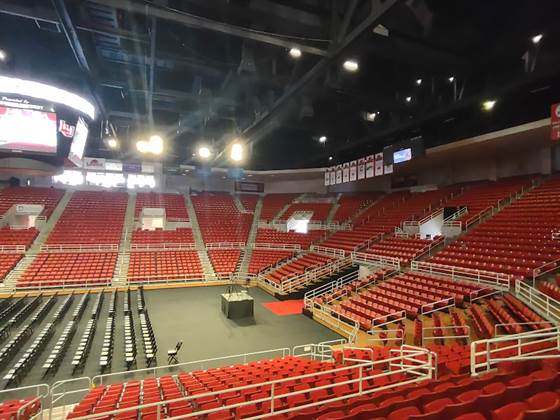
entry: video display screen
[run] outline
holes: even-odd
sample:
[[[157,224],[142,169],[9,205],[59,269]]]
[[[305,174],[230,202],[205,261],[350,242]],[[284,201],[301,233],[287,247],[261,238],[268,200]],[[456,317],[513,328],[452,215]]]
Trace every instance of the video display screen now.
[[[79,166],[81,166],[87,139],[89,131],[87,125],[83,119],[79,117],[76,127],[74,137],[72,141],[68,158],[70,161]]]
[[[412,156],[411,148],[405,148],[407,149],[400,150],[393,153],[393,162],[396,164],[411,160]]]
[[[45,112],[36,110],[15,108],[0,106],[0,149],[19,152],[30,152],[50,154],[56,154],[57,150],[57,117],[55,112]]]

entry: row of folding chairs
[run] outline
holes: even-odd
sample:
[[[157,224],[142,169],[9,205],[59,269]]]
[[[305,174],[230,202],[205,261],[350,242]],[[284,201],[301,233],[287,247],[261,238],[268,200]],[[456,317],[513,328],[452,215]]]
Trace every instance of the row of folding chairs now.
[[[109,314],[106,323],[105,332],[99,361],[99,365],[102,372],[111,365],[113,353],[114,341],[115,317],[116,292],[115,290],[111,296],[109,308]]]
[[[157,348],[157,344],[151,323],[147,310],[146,311],[144,307],[144,311],[139,315],[141,328],[142,340],[143,347],[145,356],[146,366],[149,367],[154,363],[156,363]]]
[[[124,334],[125,356],[125,360],[126,368],[129,369],[136,364],[136,357],[137,353],[136,346],[136,340],[135,336],[133,319],[132,314],[130,310],[130,289],[127,289],[125,294],[124,305]]]
[[[31,324],[24,324],[12,337],[9,342],[4,345],[0,350],[0,369],[4,368],[11,359],[18,351],[24,343],[31,335],[33,332]]]
[[[137,309],[139,313],[142,313],[145,309],[145,302],[143,286],[138,288],[137,297]]]
[[[9,303],[7,305],[0,313],[0,323],[2,323],[6,321],[10,316],[21,308],[25,304],[26,296],[23,297],[16,300],[13,300]]]
[[[34,362],[44,350],[54,331],[54,323],[48,322],[26,351],[2,379],[5,388],[13,383],[17,385],[32,367]]]
[[[124,308],[123,307],[124,314],[125,316],[130,313],[130,289],[127,289],[125,293]]]
[[[42,367],[44,371],[43,376],[56,371],[62,361],[74,335],[76,330],[76,322],[71,320],[67,323],[57,341],[51,352],[44,363]]]
[[[55,303],[57,299],[56,295],[49,297],[45,302],[44,302],[33,316],[30,321],[31,325],[34,325],[38,323],[44,319],[51,308]]]
[[[25,319],[29,313],[35,309],[39,304],[41,300],[40,294],[39,295],[26,304],[20,309],[16,312],[8,322],[8,325],[12,328],[16,326],[22,322]]]
[[[99,314],[101,309],[104,296],[104,294],[102,290],[101,292],[97,294],[97,297],[92,308],[91,313],[91,319],[97,319],[99,318]]]
[[[89,292],[86,292],[82,297],[74,310],[72,315],[72,319],[77,322],[81,317],[87,305],[87,301],[89,300]]]
[[[109,316],[115,316],[116,310],[116,304],[117,292],[115,289],[112,293],[109,304],[109,308],[108,313],[109,311]]]
[[[78,346],[72,360],[73,373],[82,368],[87,360],[95,332],[96,324],[96,319],[90,319],[87,323],[86,327],[83,333]]]
[[[64,316],[67,312],[71,306],[74,297],[72,293],[65,298],[63,302],[59,305],[52,317],[52,322],[56,324],[64,318]]]

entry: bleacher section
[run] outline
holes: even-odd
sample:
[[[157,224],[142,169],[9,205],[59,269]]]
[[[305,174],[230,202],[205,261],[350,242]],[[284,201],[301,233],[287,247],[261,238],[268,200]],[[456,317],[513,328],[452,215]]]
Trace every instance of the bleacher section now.
[[[289,251],[272,250],[262,249],[253,249],[252,251],[251,258],[248,269],[248,273],[252,274],[256,274],[269,268],[293,256],[293,252]]]
[[[259,228],[256,237],[256,243],[265,244],[293,244],[300,245],[302,249],[308,249],[314,243],[320,240],[325,234],[325,232],[320,230],[309,230],[306,234],[293,232],[294,231],[287,232],[283,232],[273,229]]]
[[[203,274],[202,267],[196,251],[139,251],[135,252],[131,252],[128,273],[129,282],[133,283],[144,282],[148,283],[153,282],[163,282],[175,280],[203,279]]]
[[[325,264],[332,260],[334,258],[311,252],[309,252],[265,274],[265,277],[269,280],[279,285],[284,279],[302,274],[306,271]]]
[[[551,230],[560,228],[560,178],[556,177],[548,180],[505,208],[488,220],[475,227],[430,259],[430,262],[509,274],[515,278],[526,279],[557,267],[560,256],[560,242],[551,240]],[[535,270],[548,263],[549,265]]]
[[[188,215],[185,203],[185,199],[183,195],[177,194],[145,192],[139,192],[136,197],[135,218],[138,218],[143,208],[164,208],[166,213],[166,219],[172,221],[188,221]]]
[[[64,194],[63,190],[51,188],[23,187],[11,187],[0,190],[0,214],[5,214],[14,204],[30,204],[43,205],[45,210],[40,214],[48,218]]]
[[[391,236],[384,239],[380,242],[376,243],[361,251],[367,254],[371,254],[398,258],[402,265],[409,265],[412,260],[422,255],[427,253],[430,248],[435,246],[443,241],[443,237],[438,236],[432,240],[415,238]]]
[[[292,215],[297,212],[308,212],[312,213],[310,220],[320,222],[326,222],[327,217],[333,205],[332,203],[316,203],[311,202],[307,203],[297,203],[291,204],[281,217],[280,219],[283,221],[289,220]]]
[[[240,249],[211,249],[207,251],[207,253],[215,272],[219,275],[227,275],[232,274],[235,272],[241,253]]]
[[[258,195],[248,194],[239,194],[239,199],[245,209],[246,210],[250,212],[254,212],[258,201],[259,197]]]
[[[231,195],[222,193],[201,193],[191,197],[196,214],[202,237],[205,243],[232,242],[246,243],[249,231],[251,227],[253,215],[240,213],[235,204]]]
[[[264,221],[269,222],[273,220],[284,206],[289,205],[299,194],[287,194],[269,194],[264,197],[263,202],[260,219]]]
[[[9,227],[3,226],[5,227],[0,228],[0,248],[7,246],[7,247],[19,245],[23,245],[27,249],[29,248],[37,236],[39,232],[36,228],[24,229],[12,229]]]
[[[73,195],[67,206],[47,240],[47,244],[52,245],[85,244],[102,245],[109,244],[118,245],[120,241],[128,199],[128,193],[97,191],[77,191]]]
[[[136,245],[145,244],[191,244],[195,242],[191,228],[178,228],[175,230],[163,230],[159,229],[153,230],[136,230],[132,232],[132,243]]]
[[[332,221],[341,223],[347,221],[361,209],[368,205],[372,202],[379,198],[379,194],[373,193],[359,193],[355,194],[346,194],[340,197],[338,201],[338,207]]]
[[[24,254],[20,253],[0,253],[0,280],[3,280],[10,271],[16,266],[19,261],[23,258]]]

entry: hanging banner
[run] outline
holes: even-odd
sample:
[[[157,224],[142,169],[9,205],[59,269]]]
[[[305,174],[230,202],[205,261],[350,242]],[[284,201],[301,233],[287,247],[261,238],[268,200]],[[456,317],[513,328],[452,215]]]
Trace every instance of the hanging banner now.
[[[341,184],[342,182],[342,165],[337,165],[336,168],[336,184]]]
[[[560,141],[560,103],[558,103],[551,106],[551,139],[554,141]]]
[[[330,184],[330,168],[327,168],[324,173],[324,184],[325,186],[329,186]]]
[[[344,163],[343,166],[343,183],[345,183],[349,182],[349,163]]]
[[[384,165],[384,174],[392,174],[393,172],[393,164],[388,164],[390,165]]]
[[[332,167],[330,169],[330,185],[335,185],[336,183],[336,174],[335,169],[336,168]]]
[[[357,177],[357,161],[354,161],[350,162],[350,181],[356,181]]]
[[[375,176],[379,176],[383,175],[383,153],[379,153],[375,154]]]
[[[374,176],[375,172],[374,171],[374,155],[370,155],[366,157],[366,178],[370,178]]]
[[[358,168],[357,179],[360,180],[365,178],[365,164],[366,162],[364,158],[360,158],[358,161]]]

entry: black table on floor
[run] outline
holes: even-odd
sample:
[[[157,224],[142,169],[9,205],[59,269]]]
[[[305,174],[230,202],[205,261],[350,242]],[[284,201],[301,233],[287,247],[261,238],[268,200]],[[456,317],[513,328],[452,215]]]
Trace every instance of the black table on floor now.
[[[253,317],[254,299],[246,291],[241,292],[223,293],[221,296],[221,310],[227,318],[234,319]]]

